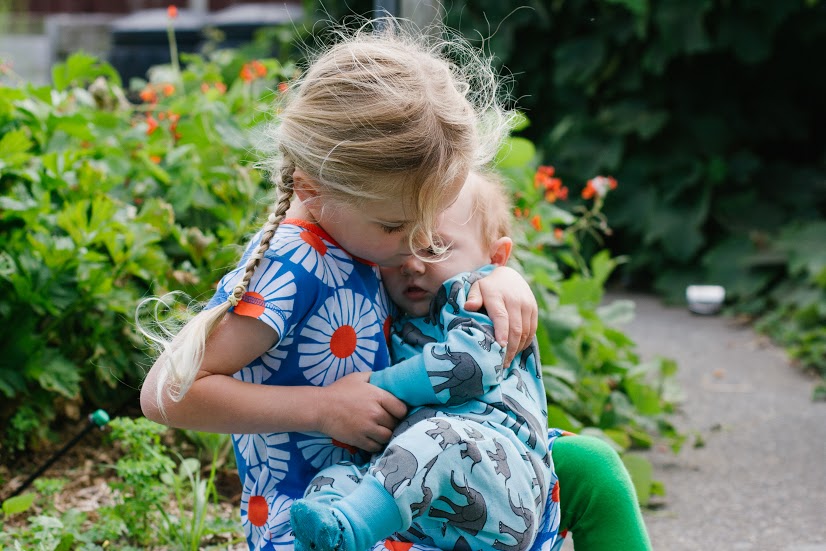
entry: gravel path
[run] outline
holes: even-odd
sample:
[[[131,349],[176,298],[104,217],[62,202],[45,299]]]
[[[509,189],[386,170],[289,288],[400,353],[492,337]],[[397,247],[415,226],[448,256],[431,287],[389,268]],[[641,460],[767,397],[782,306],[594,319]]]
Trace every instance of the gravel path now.
[[[674,551],[704,549],[749,550],[826,551],[826,403],[810,401],[816,380],[791,365],[783,352],[747,327],[738,326],[729,318],[696,316],[681,308],[665,307],[655,298],[637,295],[614,295],[609,298],[630,298],[637,304],[637,318],[623,329],[636,341],[643,359],[658,355],[674,358],[679,364],[678,378],[686,399],[676,422],[685,432],[700,434],[706,445],[698,448],[688,444],[677,456],[668,450],[654,450],[647,454],[654,464],[655,478],[665,483],[667,494],[664,507],[646,513],[646,520],[655,550]]]

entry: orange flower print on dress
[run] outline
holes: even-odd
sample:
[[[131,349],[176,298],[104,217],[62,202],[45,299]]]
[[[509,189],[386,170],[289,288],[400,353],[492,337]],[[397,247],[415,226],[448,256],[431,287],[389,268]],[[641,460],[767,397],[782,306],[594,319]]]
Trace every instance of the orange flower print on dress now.
[[[308,272],[313,274],[330,287],[338,287],[348,280],[353,268],[353,261],[346,252],[328,241],[312,229],[308,229],[298,226],[285,225],[278,229],[282,237],[279,242],[278,255],[288,258],[290,262],[302,265]]]
[[[393,540],[387,539],[384,543],[385,548],[389,551],[409,551],[413,547],[413,543],[397,541]]]

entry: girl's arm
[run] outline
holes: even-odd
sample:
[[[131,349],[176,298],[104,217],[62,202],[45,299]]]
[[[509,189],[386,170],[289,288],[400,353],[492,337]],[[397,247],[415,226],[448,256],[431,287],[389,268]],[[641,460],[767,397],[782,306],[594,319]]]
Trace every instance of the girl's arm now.
[[[207,340],[203,361],[195,382],[180,401],[174,401],[165,395],[165,417],[155,401],[157,374],[163,364],[163,355],[152,367],[141,390],[141,407],[148,418],[174,427],[222,433],[262,433],[295,431],[308,432],[321,432],[335,439],[371,452],[379,451],[390,437],[393,428],[406,413],[406,407],[392,395],[368,383],[369,374],[356,373],[347,376],[326,387],[307,386],[287,387],[248,383],[234,379],[232,375],[268,350],[277,339],[277,333],[260,320],[229,313]]]
[[[499,266],[490,275],[479,280],[472,285],[464,307],[470,311],[477,311],[483,306],[493,323],[496,341],[503,346],[507,346],[504,365],[509,365],[517,353],[528,347],[536,334],[538,322],[538,305],[529,285],[519,273],[507,266]]]

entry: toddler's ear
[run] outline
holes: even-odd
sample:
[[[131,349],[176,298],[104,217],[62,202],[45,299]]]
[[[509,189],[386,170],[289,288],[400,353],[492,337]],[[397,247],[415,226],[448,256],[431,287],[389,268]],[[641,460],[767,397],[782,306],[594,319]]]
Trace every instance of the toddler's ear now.
[[[498,266],[505,266],[512,252],[513,242],[509,237],[501,237],[494,242],[491,247],[491,264]]]

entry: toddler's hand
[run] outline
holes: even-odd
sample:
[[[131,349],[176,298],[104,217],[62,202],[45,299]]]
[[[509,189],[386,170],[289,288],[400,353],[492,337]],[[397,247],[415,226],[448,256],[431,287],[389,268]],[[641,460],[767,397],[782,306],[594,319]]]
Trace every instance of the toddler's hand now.
[[[538,305],[529,285],[519,273],[508,267],[497,267],[491,274],[475,282],[468,293],[465,308],[470,311],[477,311],[483,306],[493,323],[496,342],[503,346],[507,345],[504,365],[508,366],[517,353],[528,347],[535,336],[538,324]]]
[[[369,383],[370,373],[352,373],[321,389],[322,400],[318,405],[320,431],[336,440],[359,448],[372,453],[380,451],[390,439],[392,431],[407,412],[406,405],[388,392]]]

